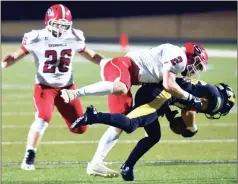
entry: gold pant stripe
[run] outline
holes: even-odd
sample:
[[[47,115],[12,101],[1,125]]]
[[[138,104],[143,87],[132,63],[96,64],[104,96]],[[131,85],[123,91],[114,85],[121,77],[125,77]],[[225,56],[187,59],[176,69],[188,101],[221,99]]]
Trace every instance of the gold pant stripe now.
[[[163,104],[170,98],[171,98],[171,95],[164,90],[154,99],[154,100],[149,103],[142,105],[138,107],[132,111],[126,116],[131,119],[134,118],[136,118],[142,116],[148,115],[155,112],[159,109],[160,109]]]

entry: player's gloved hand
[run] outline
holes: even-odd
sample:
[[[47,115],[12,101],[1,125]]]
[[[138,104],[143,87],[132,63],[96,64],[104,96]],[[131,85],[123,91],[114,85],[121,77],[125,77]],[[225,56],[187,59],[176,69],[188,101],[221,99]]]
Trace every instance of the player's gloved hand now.
[[[192,137],[198,132],[198,128],[196,124],[192,127],[186,127],[186,128],[185,132],[181,135],[184,137]]]
[[[189,98],[188,99],[189,103],[191,107],[196,109],[197,113],[198,112],[202,110],[202,103],[201,99],[190,94]]]
[[[60,95],[64,100],[65,103],[69,103],[71,101],[77,98],[78,97],[77,94],[77,90],[72,90],[62,89],[61,91],[61,95]]]

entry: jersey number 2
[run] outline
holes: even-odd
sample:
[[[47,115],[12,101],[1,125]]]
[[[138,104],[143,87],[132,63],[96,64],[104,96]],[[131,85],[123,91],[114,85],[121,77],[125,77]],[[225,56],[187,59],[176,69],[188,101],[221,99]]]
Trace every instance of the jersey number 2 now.
[[[67,66],[70,64],[70,58],[65,58],[65,54],[66,55],[70,57],[71,57],[71,54],[72,50],[70,49],[64,49],[66,50],[62,50],[60,54],[60,60],[58,65],[56,65],[57,63],[57,52],[54,50],[46,50],[45,53],[45,57],[49,59],[51,56],[51,59],[46,61],[44,64],[43,71],[45,73],[55,73],[56,66],[60,72],[67,72],[68,70]]]
[[[174,65],[175,65],[182,62],[183,60],[181,56],[178,56],[178,57],[171,60],[170,60],[173,66]]]

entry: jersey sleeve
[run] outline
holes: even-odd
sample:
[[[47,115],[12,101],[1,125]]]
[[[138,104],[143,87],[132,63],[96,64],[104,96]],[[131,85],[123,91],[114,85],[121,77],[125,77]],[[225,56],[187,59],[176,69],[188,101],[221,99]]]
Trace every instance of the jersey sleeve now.
[[[85,39],[83,31],[77,29],[73,29],[73,32],[77,39],[77,46],[76,51],[79,53],[84,51],[86,47]]]
[[[183,53],[177,52],[178,51],[173,52],[173,49],[166,48],[163,50],[162,59],[163,67],[163,71],[168,71],[172,72],[177,75],[178,74],[184,71],[186,66],[186,61]]]
[[[34,42],[37,38],[38,36],[38,32],[33,30],[31,32],[25,33],[22,39],[22,43],[21,47],[23,51],[24,50],[25,53],[29,53],[32,52],[32,47],[34,43]]]

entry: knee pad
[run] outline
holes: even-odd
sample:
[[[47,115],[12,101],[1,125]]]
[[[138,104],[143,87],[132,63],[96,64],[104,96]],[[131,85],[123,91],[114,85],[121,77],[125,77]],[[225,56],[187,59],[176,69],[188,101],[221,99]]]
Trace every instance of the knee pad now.
[[[71,132],[77,134],[83,134],[85,131],[86,133],[87,127],[86,125],[83,126],[79,127],[75,129],[74,130],[70,129]]]
[[[47,122],[44,120],[40,118],[36,118],[34,122],[32,123],[31,128],[32,129],[36,131],[37,133],[38,131],[40,135],[43,135],[45,131],[48,126],[48,122]]]

